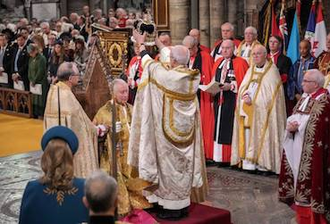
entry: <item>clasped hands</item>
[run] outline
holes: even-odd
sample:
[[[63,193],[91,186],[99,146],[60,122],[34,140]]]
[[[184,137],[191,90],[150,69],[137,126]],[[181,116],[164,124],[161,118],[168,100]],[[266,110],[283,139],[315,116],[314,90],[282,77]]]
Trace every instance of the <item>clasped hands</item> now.
[[[109,125],[101,124],[102,125],[97,125],[98,136],[102,137],[106,134],[111,130],[111,127]],[[115,128],[116,133],[118,133],[122,131],[122,125],[120,121],[117,121],[116,124]]]
[[[248,106],[252,105],[252,100],[248,92],[247,92],[243,94],[242,99],[243,100],[245,104],[250,105]]]
[[[290,132],[295,132],[297,131],[299,127],[299,123],[296,121],[289,122],[291,121],[287,122],[286,130]]]

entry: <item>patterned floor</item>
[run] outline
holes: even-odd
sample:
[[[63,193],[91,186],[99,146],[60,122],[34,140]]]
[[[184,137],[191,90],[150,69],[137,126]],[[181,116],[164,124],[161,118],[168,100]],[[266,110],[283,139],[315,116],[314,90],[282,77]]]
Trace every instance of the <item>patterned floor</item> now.
[[[293,221],[294,214],[286,205],[282,204],[277,201],[277,177],[265,177],[241,172],[225,168],[210,167],[208,170],[208,177],[210,185],[210,194],[208,199],[214,206],[226,209],[231,211],[232,218],[232,222],[236,224],[290,224],[295,222]],[[40,158],[41,152],[34,152],[32,153],[0,158],[0,224],[6,224],[17,223],[21,198],[27,181],[36,178],[40,175]]]

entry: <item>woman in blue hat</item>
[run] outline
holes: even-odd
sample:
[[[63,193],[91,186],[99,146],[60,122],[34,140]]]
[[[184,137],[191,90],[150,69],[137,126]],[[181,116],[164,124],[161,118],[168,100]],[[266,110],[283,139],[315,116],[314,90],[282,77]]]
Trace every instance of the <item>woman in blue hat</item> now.
[[[41,142],[42,148],[44,152],[41,159],[41,168],[44,174],[37,180],[29,181],[25,189],[21,205],[19,224],[26,224],[41,223],[50,224],[72,224],[86,222],[88,221],[88,211],[84,206],[82,200],[84,193],[84,179],[74,178],[73,163],[73,156],[78,148],[78,139],[72,130],[62,126],[57,126],[48,130],[44,135]]]

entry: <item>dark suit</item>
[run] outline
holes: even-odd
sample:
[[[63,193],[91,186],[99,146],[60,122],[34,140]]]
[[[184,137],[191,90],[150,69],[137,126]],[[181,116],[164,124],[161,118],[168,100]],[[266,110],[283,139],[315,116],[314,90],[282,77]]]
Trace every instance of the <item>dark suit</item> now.
[[[1,86],[8,88],[12,88],[13,84],[13,82],[11,78],[11,74],[12,70],[11,71],[12,54],[12,47],[8,44],[5,49],[5,52],[3,56],[3,66],[4,72],[8,74],[8,84],[1,84]]]
[[[24,83],[25,89],[27,92],[29,89],[28,68],[29,56],[28,52],[27,51],[27,45],[25,45],[21,51],[18,56],[17,65],[17,71],[15,71],[15,60],[17,52],[19,48],[17,44],[14,44],[13,46],[12,65],[12,73],[16,73],[16,72],[20,75],[21,79]]]

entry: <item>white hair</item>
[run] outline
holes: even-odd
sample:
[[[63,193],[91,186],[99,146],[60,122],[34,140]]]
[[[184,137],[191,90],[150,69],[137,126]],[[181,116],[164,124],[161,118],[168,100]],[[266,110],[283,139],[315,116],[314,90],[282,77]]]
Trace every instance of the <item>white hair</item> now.
[[[325,82],[325,79],[323,73],[322,73],[317,69],[309,69],[311,70],[307,70],[307,73],[311,74],[311,75],[316,83],[320,86],[318,87],[323,87]]]
[[[231,23],[227,22],[226,22],[222,24],[221,27],[222,28],[224,26],[228,25],[231,31],[234,31],[234,27]]]
[[[117,78],[112,81],[113,91],[114,95],[116,94],[118,90],[118,86],[120,85],[124,85],[128,87],[128,84],[122,79]]]
[[[186,43],[189,44],[190,47],[193,47],[198,45],[198,41],[197,39],[193,37],[188,35],[189,36],[187,36],[183,39],[182,44],[185,45]]]
[[[230,44],[233,50],[235,49],[235,45],[233,41],[229,39],[225,40],[223,40],[222,44],[221,42],[221,46],[222,46],[227,43],[231,43]]]
[[[42,22],[40,25],[40,27],[46,26],[45,27],[49,28],[50,26],[48,22]]]
[[[180,65],[185,65],[185,67],[188,63],[190,58],[190,54],[188,48],[182,45],[175,45],[175,46],[171,48],[171,57]]]
[[[7,28],[11,30],[12,32],[16,32],[17,26],[16,25],[12,23],[8,23],[7,26]]]
[[[252,26],[248,26],[248,28],[247,26],[244,32],[245,33],[249,28],[256,37],[257,35],[257,29],[256,28]]]

